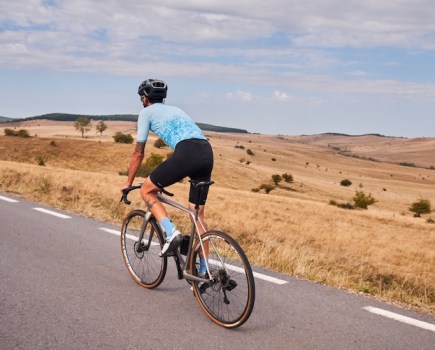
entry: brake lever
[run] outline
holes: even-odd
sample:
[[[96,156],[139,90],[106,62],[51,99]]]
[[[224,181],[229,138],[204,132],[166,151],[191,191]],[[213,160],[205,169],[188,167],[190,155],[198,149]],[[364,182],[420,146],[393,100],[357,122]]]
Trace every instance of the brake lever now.
[[[123,189],[125,190],[122,190],[122,195],[120,201],[120,202],[124,201],[125,204],[130,205],[131,203],[132,202],[127,199],[128,193],[131,192],[127,189]]]

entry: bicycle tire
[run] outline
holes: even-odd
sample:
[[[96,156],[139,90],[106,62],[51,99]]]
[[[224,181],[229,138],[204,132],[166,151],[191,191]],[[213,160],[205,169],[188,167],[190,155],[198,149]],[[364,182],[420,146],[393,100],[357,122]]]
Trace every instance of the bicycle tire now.
[[[150,289],[155,288],[161,284],[166,274],[167,266],[167,258],[158,256],[164,243],[162,232],[154,217],[151,217],[146,227],[140,248],[138,250],[138,241],[139,237],[145,217],[145,212],[141,210],[132,210],[125,218],[122,225],[121,234],[121,243],[122,257],[131,276],[140,286]],[[148,240],[151,235],[151,241]],[[148,249],[144,248],[148,245]]]
[[[208,259],[210,272],[213,278],[213,282],[205,284],[198,282],[193,282],[193,288],[194,294],[198,302],[205,313],[213,322],[225,328],[235,328],[240,326],[246,322],[250,316],[253,310],[255,299],[255,284],[251,267],[249,262],[245,254],[240,246],[231,236],[224,232],[216,231],[208,231],[202,235],[203,243],[209,244],[209,254]],[[201,248],[199,241],[197,241],[194,246],[190,262],[190,273],[197,276],[199,267],[199,260]]]

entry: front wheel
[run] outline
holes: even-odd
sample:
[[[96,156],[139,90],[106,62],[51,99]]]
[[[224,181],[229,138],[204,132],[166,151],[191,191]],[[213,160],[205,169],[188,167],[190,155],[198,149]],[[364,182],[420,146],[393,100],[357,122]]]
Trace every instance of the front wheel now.
[[[121,246],[123,259],[132,278],[140,285],[148,289],[156,288],[163,280],[165,276],[167,267],[167,257],[158,257],[164,243],[163,235],[159,226],[152,216],[147,223],[145,220],[145,212],[141,210],[133,210],[124,219],[121,231]]]
[[[202,235],[203,245],[209,249],[208,262],[211,282],[207,283],[193,282],[193,289],[195,296],[201,307],[206,314],[212,321],[221,326],[227,328],[232,328],[239,327],[247,321],[251,314],[254,306],[255,296],[255,285],[252,270],[248,260],[242,249],[239,245],[231,236],[226,233],[218,231],[208,231]],[[191,274],[197,276],[199,268],[199,259],[203,255],[200,242],[196,240],[191,257],[190,264]]]

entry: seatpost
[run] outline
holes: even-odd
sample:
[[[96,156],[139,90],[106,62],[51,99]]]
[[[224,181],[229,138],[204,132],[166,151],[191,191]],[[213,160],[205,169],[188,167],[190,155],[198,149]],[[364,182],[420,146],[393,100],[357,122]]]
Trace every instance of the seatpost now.
[[[199,205],[200,201],[201,195],[203,187],[201,186],[200,185],[196,201],[195,208],[195,218],[196,222],[198,220],[198,216],[200,204]]]

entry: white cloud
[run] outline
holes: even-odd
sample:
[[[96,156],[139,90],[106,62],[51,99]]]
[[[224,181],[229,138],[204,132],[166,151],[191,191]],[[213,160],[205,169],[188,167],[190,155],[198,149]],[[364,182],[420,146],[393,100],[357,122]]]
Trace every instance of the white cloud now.
[[[240,100],[245,102],[249,102],[253,100],[253,96],[251,93],[242,91],[240,90],[235,91],[237,92],[229,92],[225,94],[225,98],[235,100]]]
[[[348,73],[349,75],[357,77],[362,77],[367,75],[368,74],[364,71],[358,70],[357,71],[353,71]]]
[[[287,93],[276,90],[275,89],[273,96],[273,100],[275,100],[281,102],[290,102],[293,98],[294,97],[287,94]]]
[[[237,82],[275,88],[274,99],[287,102],[293,98],[281,90],[334,94],[378,94],[419,99],[432,99],[435,93],[435,84],[365,74],[356,62],[347,61],[333,50],[323,50],[318,47],[365,47],[390,46],[401,48],[414,47],[423,50],[435,50],[435,8],[430,0],[385,0],[381,2],[372,0],[357,3],[338,0],[326,0],[321,2],[274,0],[256,3],[254,7],[251,1],[201,1],[151,0],[146,2],[109,0],[102,2],[87,0],[68,1],[64,0],[25,0],[18,2],[3,0],[0,15],[0,68],[32,68],[62,71],[75,71],[121,75],[135,75],[151,72],[157,76]],[[225,98],[253,101],[253,93],[240,91],[226,93]],[[339,71],[345,65],[349,80],[336,76],[333,68]],[[274,41],[274,34],[280,37]]]
[[[434,45],[431,35],[435,30],[435,7],[431,0],[407,0],[399,2],[394,0],[354,2],[344,2],[340,0],[326,0],[313,6],[312,1],[297,1],[275,0],[257,3],[253,7],[251,1],[199,1],[193,0],[180,2],[166,0],[141,2],[130,0],[119,1],[111,0],[100,2],[89,0],[43,2],[35,0],[24,0],[19,2],[3,1],[0,21],[11,21],[21,27],[40,25],[48,25],[51,30],[68,31],[79,34],[84,34],[96,29],[105,29],[112,40],[135,39],[145,36],[158,37],[168,41],[197,42],[215,41],[222,42],[266,38],[276,33],[285,33],[297,46],[360,46],[386,45],[398,47],[425,47]]]

